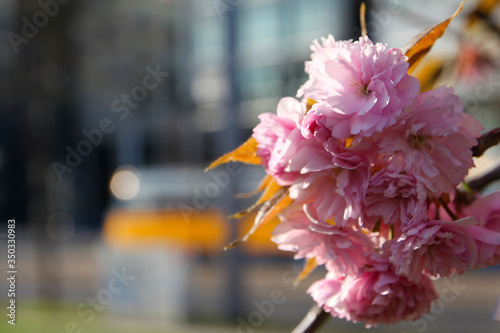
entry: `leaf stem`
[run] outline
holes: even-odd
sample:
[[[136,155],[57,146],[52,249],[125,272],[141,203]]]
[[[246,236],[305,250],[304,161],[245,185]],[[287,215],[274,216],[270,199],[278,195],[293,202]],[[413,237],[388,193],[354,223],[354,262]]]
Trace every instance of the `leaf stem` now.
[[[457,215],[449,208],[448,204],[444,201],[442,197],[440,197],[439,200],[445,210],[451,218],[455,221],[459,219]]]
[[[364,2],[362,2],[360,6],[360,19],[361,35],[363,38],[367,37],[366,17],[366,6]]]

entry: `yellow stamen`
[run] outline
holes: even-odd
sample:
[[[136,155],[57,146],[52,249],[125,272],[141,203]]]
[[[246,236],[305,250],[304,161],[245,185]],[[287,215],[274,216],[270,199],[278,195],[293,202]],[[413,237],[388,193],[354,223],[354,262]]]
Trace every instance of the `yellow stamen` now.
[[[333,218],[329,218],[331,219],[327,219],[326,222],[334,226],[336,225],[336,224]]]
[[[353,139],[353,137],[349,137],[345,139],[345,148],[349,148],[352,147]]]
[[[317,103],[318,102],[310,98],[307,98],[306,105],[306,114],[311,109],[313,105]]]

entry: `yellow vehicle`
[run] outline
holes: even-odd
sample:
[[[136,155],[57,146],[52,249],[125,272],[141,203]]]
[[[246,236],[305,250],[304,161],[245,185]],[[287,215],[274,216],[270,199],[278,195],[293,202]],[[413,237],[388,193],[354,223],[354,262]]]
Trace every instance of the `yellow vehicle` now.
[[[223,252],[223,248],[237,235],[244,235],[251,227],[255,214],[251,214],[240,220],[228,219],[229,215],[250,205],[253,199],[236,199],[234,194],[248,192],[257,187],[264,174],[261,168],[241,165],[233,166],[205,174],[202,167],[188,167],[182,166],[149,168],[139,170],[130,166],[118,168],[110,181],[110,190],[116,200],[105,216],[103,228],[103,237],[110,246],[123,249],[131,247],[165,243],[179,247],[193,254],[205,254],[216,255]],[[243,253],[252,256],[266,254],[283,255],[270,240],[274,225],[268,224],[259,229],[241,249]],[[231,232],[231,224],[238,226]]]

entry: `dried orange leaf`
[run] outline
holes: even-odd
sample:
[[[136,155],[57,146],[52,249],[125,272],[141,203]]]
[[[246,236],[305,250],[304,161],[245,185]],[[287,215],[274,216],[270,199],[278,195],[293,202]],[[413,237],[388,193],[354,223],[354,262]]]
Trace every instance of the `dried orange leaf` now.
[[[236,197],[239,198],[248,198],[253,196],[260,192],[261,192],[267,187],[269,183],[272,179],[272,176],[268,175],[266,175],[261,181],[256,189],[253,190],[247,193],[242,193],[236,194]]]
[[[407,62],[410,64],[408,71],[409,74],[413,71],[423,58],[429,51],[437,39],[443,35],[451,21],[455,17],[460,13],[463,7],[465,0],[462,0],[461,4],[455,13],[450,17],[446,20],[428,28],[422,31],[414,37],[403,47],[403,51],[408,58]]]
[[[278,215],[280,213],[294,201],[288,195],[288,188],[281,188],[278,192],[273,195],[269,200],[265,202],[259,210],[252,226],[250,230],[243,236],[238,238],[225,247],[224,246],[224,250],[229,250],[244,242],[262,225],[266,223],[274,220]]]
[[[279,201],[269,209],[259,211],[259,212],[256,218],[256,222],[260,225],[269,222],[279,215],[282,211],[290,205],[294,200],[288,196],[287,191],[288,193],[288,188],[283,188],[285,195],[281,196]],[[277,194],[281,193],[281,191]]]
[[[420,92],[424,92],[433,89],[436,85],[436,83],[442,74],[446,63],[444,59],[439,58],[435,57],[433,58],[429,57],[413,74],[420,82]]]
[[[294,286],[296,286],[303,280],[313,272],[314,270],[318,265],[315,258],[311,258],[307,259],[304,267],[299,275],[293,283]]]
[[[249,164],[260,164],[260,158],[256,155],[257,149],[257,142],[255,138],[251,137],[249,139],[236,149],[220,157],[209,165],[204,171],[207,171],[221,165],[231,161],[236,162],[241,162]]]
[[[241,218],[253,211],[256,208],[262,204],[266,201],[271,199],[283,186],[278,185],[275,181],[271,176],[267,175],[263,180],[259,188],[261,187],[262,183],[265,183],[265,188],[263,193],[257,201],[252,205],[246,209],[229,217],[235,219]]]
[[[249,214],[256,209],[259,206],[256,202],[249,207],[232,215],[229,216],[230,219],[239,219]]]
[[[276,181],[272,178],[271,178],[266,187],[263,193],[256,203],[260,204],[263,203],[268,200],[270,200],[281,188],[282,190],[282,186],[276,183]]]

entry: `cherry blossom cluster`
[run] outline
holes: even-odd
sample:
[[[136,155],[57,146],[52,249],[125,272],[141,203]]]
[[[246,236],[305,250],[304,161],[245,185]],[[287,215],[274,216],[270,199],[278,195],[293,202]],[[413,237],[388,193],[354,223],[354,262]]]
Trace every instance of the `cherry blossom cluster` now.
[[[402,50],[361,38],[357,41],[337,41],[331,36],[313,43],[311,60],[304,67],[310,79],[298,90],[297,98],[285,97],[279,103],[276,113],[263,113],[253,132],[262,165],[276,183],[288,189],[288,195],[295,201],[281,215],[281,221],[272,235],[281,250],[295,252],[295,259],[308,258],[326,267],[328,273],[324,279],[314,283],[308,291],[317,303],[333,316],[364,323],[369,326],[415,320],[430,311],[431,303],[438,298],[431,279],[460,274],[473,268],[497,265],[500,261],[500,192],[483,197],[469,192],[467,200],[460,200],[455,191],[474,165],[471,150],[484,127],[464,111],[464,105],[451,87],[444,86],[420,93],[420,83],[416,78],[407,74],[408,64]]]

